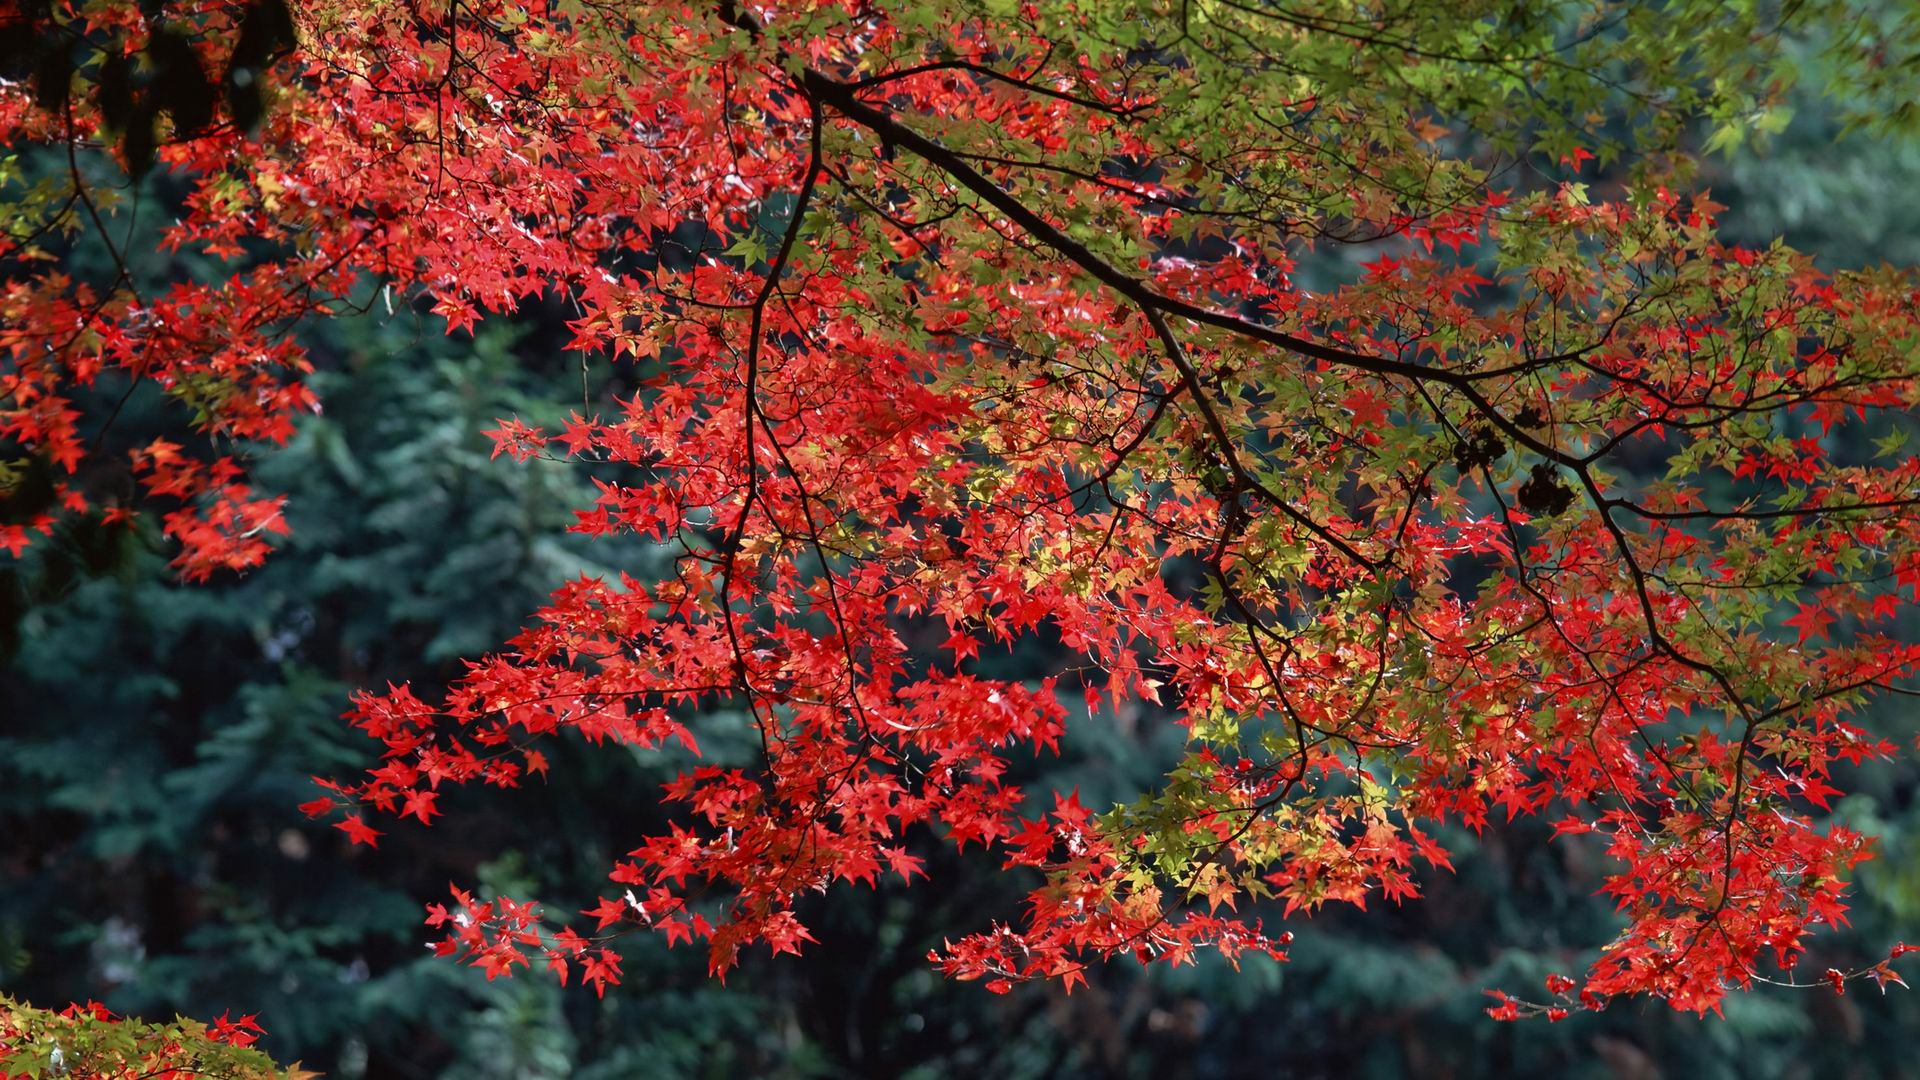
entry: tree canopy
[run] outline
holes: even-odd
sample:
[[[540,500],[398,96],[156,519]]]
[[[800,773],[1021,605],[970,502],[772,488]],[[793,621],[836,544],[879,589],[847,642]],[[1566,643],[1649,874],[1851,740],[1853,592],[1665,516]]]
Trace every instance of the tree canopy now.
[[[451,686],[363,691],[347,716],[385,748],[377,769],[332,779],[306,810],[361,843],[435,817],[446,786],[551,776],[549,739],[697,749],[696,708],[726,703],[750,714],[756,763],[688,768],[662,790],[676,816],[609,867],[612,885],[576,926],[513,896],[455,893],[428,913],[441,949],[502,975],[535,964],[603,988],[621,977],[616,937],[642,928],[703,947],[720,975],[752,944],[794,953],[815,936],[795,910],[810,891],[927,874],[918,837],[986,846],[1034,882],[1025,910],[987,928],[959,925],[934,964],[1000,991],[1120,955],[1151,963],[1286,952],[1285,918],[1336,903],[1403,902],[1450,862],[1439,828],[1530,813],[1605,856],[1624,928],[1591,969],[1496,998],[1495,1016],[1558,1015],[1640,993],[1700,1012],[1754,982],[1895,981],[1894,959],[1816,978],[1793,969],[1813,929],[1845,921],[1845,886],[1869,839],[1821,816],[1843,765],[1897,751],[1857,719],[1874,694],[1903,691],[1920,654],[1893,626],[1920,588],[1920,463],[1905,449],[1920,337],[1910,270],[1824,271],[1790,248],[1723,243],[1697,155],[1781,130],[1795,81],[1817,78],[1859,125],[1893,137],[1912,127],[1917,25],[1897,5],[1672,3],[881,3],[135,2],[46,0],[14,15],[0,114],[12,157],[0,210],[1,544],[18,553],[76,517],[111,525],[155,502],[188,579],[258,566],[285,525],[282,499],[248,482],[247,447],[284,441],[318,401],[297,326],[329,315],[420,304],[460,333],[538,300],[566,302],[581,378],[552,388],[577,409],[561,424],[499,418],[495,457],[579,470],[596,488],[571,530],[647,542],[660,560],[571,582]],[[1150,795],[1116,806],[1024,800],[1010,762],[1123,713],[1184,726],[1186,753]],[[116,180],[156,170],[181,184],[162,244],[206,256],[208,269],[153,281],[123,242],[142,207]],[[122,392],[160,387],[206,438],[196,447],[115,428]],[[75,229],[108,246],[110,270],[83,275],[51,253]],[[1036,642],[1053,660],[1043,679],[996,677],[993,658]],[[619,395],[597,402],[586,387],[591,367],[618,371]]]

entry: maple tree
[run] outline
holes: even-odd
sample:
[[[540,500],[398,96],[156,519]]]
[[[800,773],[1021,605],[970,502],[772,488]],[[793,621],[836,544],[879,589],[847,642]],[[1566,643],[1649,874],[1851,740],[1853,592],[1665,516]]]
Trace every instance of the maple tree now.
[[[279,500],[247,484],[242,447],[285,440],[313,399],[301,320],[418,300],[458,332],[543,295],[565,296],[581,361],[625,365],[638,388],[551,431],[502,417],[495,456],[575,463],[599,488],[574,530],[642,537],[677,553],[670,578],[573,581],[445,694],[362,693],[348,718],[386,746],[384,763],[305,808],[371,845],[385,815],[432,823],[445,784],[513,785],[549,770],[541,739],[698,747],[687,710],[726,702],[749,712],[763,751],[759,768],[694,768],[663,793],[684,815],[612,867],[613,886],[577,930],[522,899],[462,892],[428,913],[442,950],[500,975],[537,964],[603,989],[621,976],[614,938],[639,928],[705,946],[720,974],[752,943],[791,953],[811,939],[793,906],[808,890],[922,874],[921,827],[1043,875],[1018,923],[964,929],[933,962],[998,990],[1121,954],[1149,962],[1285,951],[1255,900],[1294,912],[1417,896],[1417,874],[1449,865],[1437,827],[1530,813],[1602,842],[1625,928],[1582,979],[1555,975],[1539,1003],[1500,993],[1490,1012],[1555,1016],[1638,992],[1703,1012],[1756,978],[1816,985],[1899,978],[1891,962],[1811,980],[1791,972],[1811,929],[1845,919],[1845,881],[1869,839],[1824,819],[1837,765],[1895,752],[1855,718],[1920,662],[1893,626],[1920,585],[1919,463],[1903,449],[1920,339],[1911,272],[1823,273],[1799,252],[1723,245],[1688,147],[1703,117],[1717,147],[1777,128],[1794,78],[1824,78],[1880,130],[1908,126],[1914,29],[1860,4],[1526,4],[934,3],[263,2],[46,0],[14,16],[25,78],[0,84],[0,131],[55,167],[4,169],[0,545],[18,552],[71,515],[123,520],[134,488],[159,501],[187,578],[257,565],[281,525]],[[1032,806],[1003,777],[1011,754],[1050,748],[1074,715],[1146,704],[1187,727],[1190,750],[1158,790],[1122,807]],[[106,169],[185,184],[167,245],[223,261],[219,275],[147,281],[113,226],[139,209]],[[115,407],[86,411],[89,389],[155,385],[190,411],[209,445],[111,445]],[[1066,658],[1038,684],[977,675],[981,653],[1042,639]],[[63,234],[85,229],[112,255],[105,281],[76,276],[57,256]],[[1367,253],[1349,280],[1306,282],[1342,246]],[[1833,432],[1867,432],[1882,452],[1860,461],[1831,449]]]
[[[91,1080],[196,1080],[203,1077],[230,1080],[311,1080],[319,1075],[295,1065],[280,1069],[254,1046],[263,1031],[254,1016],[221,1016],[209,1025],[181,1017],[169,1024],[145,1023],[118,1017],[97,1003],[75,1004],[56,1013],[32,1008],[0,995],[0,1075],[12,1080],[38,1080],[43,1077],[79,1076]]]

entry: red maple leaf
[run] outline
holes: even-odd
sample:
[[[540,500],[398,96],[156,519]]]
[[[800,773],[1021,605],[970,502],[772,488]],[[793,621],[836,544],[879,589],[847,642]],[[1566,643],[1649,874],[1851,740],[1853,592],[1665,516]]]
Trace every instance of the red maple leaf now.
[[[344,832],[350,837],[352,844],[364,844],[370,847],[377,847],[377,838],[384,833],[367,825],[360,814],[354,814],[335,824],[334,827]]]

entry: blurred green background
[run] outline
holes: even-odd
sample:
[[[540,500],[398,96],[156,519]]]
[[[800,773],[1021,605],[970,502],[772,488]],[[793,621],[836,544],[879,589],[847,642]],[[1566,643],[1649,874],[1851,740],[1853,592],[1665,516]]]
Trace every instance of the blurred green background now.
[[[1046,985],[999,997],[936,977],[923,957],[941,938],[1015,916],[1028,883],[977,850],[963,857],[916,836],[931,884],[835,889],[805,913],[820,940],[799,959],[752,959],[723,986],[707,979],[699,951],[630,939],[625,984],[602,999],[537,976],[496,982],[427,953],[420,909],[453,882],[540,896],[556,909],[581,908],[601,889],[607,864],[659,821],[654,794],[681,758],[555,743],[552,779],[516,791],[450,795],[433,830],[394,824],[379,850],[349,849],[342,834],[298,815],[313,774],[352,774],[377,751],[338,720],[351,689],[409,680],[429,689],[459,676],[459,660],[505,640],[554,585],[582,573],[653,573],[659,556],[643,546],[577,542],[562,531],[593,491],[580,465],[492,462],[482,430],[504,415],[550,424],[580,405],[578,356],[560,351],[567,311],[557,304],[466,339],[407,309],[339,320],[309,332],[325,411],[255,466],[262,489],[288,493],[292,536],[263,570],[196,588],[174,584],[151,520],[132,532],[76,525],[0,573],[0,989],[45,1006],[93,998],[138,1014],[258,1012],[272,1053],[343,1078],[1280,1076],[1877,1077],[1920,1075],[1908,1043],[1920,1030],[1920,995],[1767,990],[1728,999],[1725,1019],[1702,1021],[1641,1001],[1557,1023],[1496,1024],[1483,1017],[1483,988],[1536,989],[1547,971],[1578,973],[1616,925],[1597,889],[1604,858],[1578,839],[1549,845],[1538,821],[1446,836],[1459,872],[1429,876],[1421,903],[1298,920],[1291,963],[1149,971],[1115,962],[1071,998]],[[1758,243],[1782,233],[1831,267],[1920,260],[1920,150],[1857,139],[1841,142],[1811,97],[1770,153],[1709,166],[1733,238]],[[1802,968],[1853,967],[1920,933],[1920,767],[1901,761],[1856,769],[1837,815],[1882,837],[1881,856],[1858,874],[1852,931],[1818,938]],[[1129,796],[1152,781],[1179,750],[1179,729],[1155,715],[1126,713],[1074,725],[1060,756],[1021,762],[1017,779],[1044,806],[1050,790],[1078,787],[1089,805]],[[177,431],[177,412],[156,394],[135,393],[109,435],[130,444]],[[744,759],[752,750],[741,717],[719,714],[696,723],[710,760]],[[1884,706],[1873,721],[1884,735],[1911,746],[1916,723]],[[628,393],[633,372],[612,371],[589,398]],[[1036,663],[1018,654],[994,662],[1016,677]],[[1319,271],[1337,278],[1349,253],[1333,252]],[[81,240],[70,254],[77,266],[102,257]],[[165,201],[167,179],[154,176],[144,197]]]

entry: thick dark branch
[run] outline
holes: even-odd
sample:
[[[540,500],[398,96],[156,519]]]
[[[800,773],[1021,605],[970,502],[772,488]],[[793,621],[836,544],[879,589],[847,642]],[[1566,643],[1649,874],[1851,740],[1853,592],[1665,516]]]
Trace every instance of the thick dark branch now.
[[[1628,500],[1615,497],[1604,500],[1606,505],[1623,509],[1637,516],[1652,520],[1771,520],[1785,518],[1818,517],[1854,512],[1899,509],[1920,505],[1920,497],[1914,497],[1823,506],[1800,506],[1768,511],[1724,510],[1658,511],[1644,508]]]
[[[1430,367],[1342,349],[1275,329],[1253,321],[1164,295],[1136,277],[1117,268],[1068,235],[975,168],[963,156],[895,120],[888,112],[861,99],[855,87],[808,67],[801,75],[802,88],[815,100],[879,135],[884,142],[907,150],[941,169],[952,179],[1007,216],[1030,235],[1136,305],[1224,330],[1288,350],[1301,356],[1378,375],[1437,382],[1462,389],[1488,375]],[[1573,356],[1536,360],[1531,366],[1544,366]]]
[[[1118,117],[1129,117],[1140,111],[1138,107],[1118,105],[1056,89],[1031,81],[1031,77],[1014,76],[970,61],[948,60],[927,63],[879,74],[844,84],[851,90],[863,90],[924,74],[941,71],[961,71],[1016,88],[1024,92],[1060,100],[1094,111]]]

